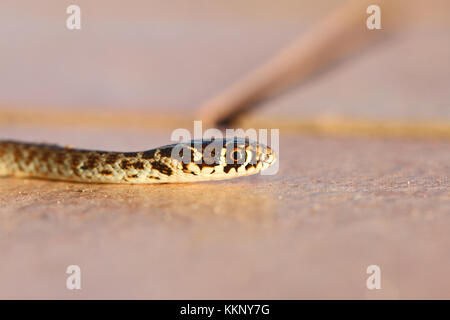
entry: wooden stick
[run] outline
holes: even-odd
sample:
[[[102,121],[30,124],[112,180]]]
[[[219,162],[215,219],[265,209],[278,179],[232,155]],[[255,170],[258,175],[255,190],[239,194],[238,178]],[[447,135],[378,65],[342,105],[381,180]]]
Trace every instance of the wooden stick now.
[[[349,53],[370,43],[381,35],[385,34],[385,30],[368,30],[366,26],[366,20],[368,16],[366,9],[373,1],[356,0],[351,1],[328,16],[258,69],[238,81],[226,90],[200,106],[198,116],[204,122],[205,126],[215,126],[231,122],[237,117],[251,108],[258,102],[279,92],[297,82],[306,80],[314,74],[345,56]],[[389,10],[383,9],[383,18],[388,14],[392,14],[392,5]]]

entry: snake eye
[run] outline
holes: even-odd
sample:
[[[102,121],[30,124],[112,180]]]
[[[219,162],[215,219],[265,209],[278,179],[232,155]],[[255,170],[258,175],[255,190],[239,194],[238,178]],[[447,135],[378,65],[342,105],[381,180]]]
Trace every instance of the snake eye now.
[[[240,153],[238,151],[234,151],[231,155],[232,160],[234,161],[238,161],[240,158]]]
[[[245,162],[245,155],[242,149],[235,148],[233,152],[230,153],[230,158],[231,162],[236,163],[241,163]]]

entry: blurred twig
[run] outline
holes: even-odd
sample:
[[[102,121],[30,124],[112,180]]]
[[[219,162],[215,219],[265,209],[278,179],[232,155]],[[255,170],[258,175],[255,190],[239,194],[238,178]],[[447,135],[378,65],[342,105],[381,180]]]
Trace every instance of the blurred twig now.
[[[206,126],[221,126],[233,121],[239,116],[253,107],[260,101],[276,94],[292,85],[306,80],[332,63],[338,61],[349,54],[368,45],[381,36],[386,35],[387,31],[385,25],[389,26],[389,32],[395,24],[391,17],[396,14],[398,5],[397,1],[382,2],[382,7],[379,1],[356,0],[350,1],[343,6],[320,21],[307,32],[281,51],[258,69],[234,83],[227,89],[205,103],[199,108],[198,117],[203,120]],[[382,9],[382,24],[383,30],[368,30],[366,26],[366,20],[368,16],[365,9],[371,4],[378,4]]]

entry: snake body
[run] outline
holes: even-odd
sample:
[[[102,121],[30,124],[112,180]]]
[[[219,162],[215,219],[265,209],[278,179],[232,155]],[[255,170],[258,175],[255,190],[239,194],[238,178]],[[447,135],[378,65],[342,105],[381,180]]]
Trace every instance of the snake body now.
[[[193,140],[189,142],[169,145],[146,151],[138,152],[115,152],[77,149],[48,144],[25,143],[14,141],[0,141],[0,176],[10,176],[40,178],[55,180],[75,181],[86,183],[113,183],[138,184],[191,182],[228,179],[257,173],[269,167],[276,159],[275,153],[267,146],[245,139],[233,138],[209,140]]]

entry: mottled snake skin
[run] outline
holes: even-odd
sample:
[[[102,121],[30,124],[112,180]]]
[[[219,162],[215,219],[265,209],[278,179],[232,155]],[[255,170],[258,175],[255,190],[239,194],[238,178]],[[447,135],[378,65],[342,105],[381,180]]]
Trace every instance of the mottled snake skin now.
[[[118,183],[139,184],[162,183],[191,182],[226,179],[254,174],[267,168],[276,160],[275,153],[268,147],[245,139],[231,138],[214,140],[215,146],[220,146],[211,151],[212,140],[194,141],[187,143],[169,145],[142,152],[118,152],[83,150],[46,144],[25,143],[13,141],[0,141],[0,176],[7,176],[28,177],[81,182],[86,183]],[[174,148],[178,148],[179,157],[173,157]],[[186,162],[184,156],[188,157]]]

